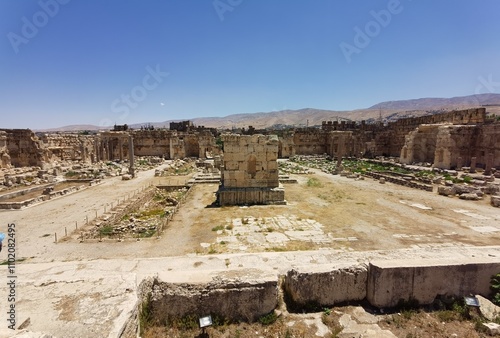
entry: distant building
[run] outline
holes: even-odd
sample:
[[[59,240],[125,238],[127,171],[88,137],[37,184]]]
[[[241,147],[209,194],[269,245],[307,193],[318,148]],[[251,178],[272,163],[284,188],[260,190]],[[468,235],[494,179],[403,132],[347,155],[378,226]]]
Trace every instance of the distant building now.
[[[194,124],[189,120],[185,121],[177,122],[170,122],[170,130],[174,130],[182,132],[190,131],[189,130],[194,128]]]

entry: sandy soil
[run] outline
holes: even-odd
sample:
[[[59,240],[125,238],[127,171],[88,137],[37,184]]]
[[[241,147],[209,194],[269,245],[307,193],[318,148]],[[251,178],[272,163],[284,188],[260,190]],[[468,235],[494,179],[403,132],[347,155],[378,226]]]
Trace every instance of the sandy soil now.
[[[217,184],[203,184],[195,185],[180,209],[159,238],[120,241],[114,240],[80,242],[77,237],[87,218],[91,220],[118,205],[122,205],[152,185],[166,184],[175,185],[184,184],[190,177],[154,177],[154,169],[139,174],[134,180],[122,181],[120,177],[108,179],[99,185],[18,211],[0,211],[0,231],[5,232],[8,223],[16,222],[17,257],[27,258],[21,264],[25,269],[23,289],[38,293],[28,288],[30,283],[39,283],[41,278],[60,289],[57,293],[73,293],[73,288],[65,287],[65,282],[52,284],[54,262],[78,262],[76,270],[73,263],[55,263],[68,266],[69,272],[56,272],[70,275],[69,280],[80,281],[79,273],[90,274],[96,281],[83,284],[90,289],[101,286],[100,275],[119,273],[126,282],[123,286],[128,290],[137,282],[129,271],[138,269],[137,278],[144,274],[150,264],[158,264],[158,271],[169,271],[170,278],[192,272],[203,267],[220,269],[237,267],[248,268],[256,264],[279,273],[283,269],[289,269],[291,264],[311,264],[344,259],[361,260],[378,255],[396,258],[406,257],[417,258],[433,252],[443,256],[457,257],[474,246],[494,246],[500,243],[500,210],[489,205],[489,197],[481,201],[466,201],[390,184],[381,184],[370,179],[357,181],[343,177],[328,175],[317,171],[312,175],[291,175],[300,183],[285,185],[285,197],[289,204],[281,206],[213,207]],[[270,223],[239,237],[228,225],[238,224],[238,230],[244,229],[247,219],[292,222],[291,228],[281,228],[275,225],[270,232]],[[310,326],[304,318],[296,318],[297,326],[289,326],[290,317],[286,317],[278,328],[284,335],[287,331],[302,336],[317,326]],[[316,242],[306,236],[300,237],[302,223],[318,226],[316,233],[332,241]],[[51,331],[51,318],[39,314],[31,319],[33,328]],[[398,327],[387,325],[390,330],[403,338],[410,332],[414,337],[429,336],[430,332],[397,331]],[[39,294],[41,299],[28,304],[42,304],[54,311],[52,298]],[[471,323],[465,322],[464,332],[457,328],[435,337],[443,337],[450,333],[469,333]],[[314,250],[323,248],[334,249],[324,251],[284,253],[263,251]],[[235,238],[238,245],[223,244],[220,239],[225,236]],[[157,258],[140,265],[141,258],[174,257],[166,262]],[[404,324],[415,325],[423,318],[416,317]],[[306,184],[312,176],[320,182],[314,186]],[[233,327],[235,335],[247,326]],[[195,272],[207,279],[208,271]],[[251,325],[247,327],[251,335],[257,327]],[[90,273],[87,266],[95,263],[95,268]],[[306,320],[317,321],[321,314],[312,317]],[[243,253],[259,253],[253,256],[237,255]],[[0,261],[5,260],[6,253],[2,250]],[[134,301],[131,296],[122,302]],[[222,255],[202,255],[222,252]],[[65,229],[70,235],[64,239]],[[20,309],[28,300],[20,302]],[[76,329],[68,326],[68,333]],[[280,238],[289,240],[277,243]],[[298,238],[290,239],[291,233]],[[54,242],[56,232],[59,240]],[[77,222],[79,231],[74,231]],[[269,336],[276,336],[268,330]],[[217,227],[224,230],[213,231]]]
[[[123,258],[176,256],[193,253],[207,253],[209,249],[201,243],[213,244],[211,253],[242,252],[217,243],[218,234],[210,229],[218,225],[226,226],[234,219],[249,217],[265,217],[286,216],[313,220],[322,224],[324,233],[337,240],[330,243],[315,244],[309,241],[289,241],[280,250],[300,250],[328,248],[350,251],[385,249],[498,245],[500,241],[500,212],[488,204],[489,197],[482,201],[466,201],[390,184],[380,184],[370,179],[357,181],[343,177],[328,175],[318,171],[313,175],[321,182],[319,187],[308,186],[307,181],[312,175],[294,176],[300,183],[285,185],[287,205],[213,208],[217,184],[202,184],[194,186],[188,198],[160,238],[156,238],[119,242],[115,240],[79,243],[75,229],[76,222],[80,230],[85,224],[87,216],[91,220],[104,213],[104,207],[109,212],[112,202],[114,207],[153,184],[171,184],[184,183],[189,177],[165,178],[154,177],[154,169],[140,173],[136,179],[124,182],[119,178],[111,178],[101,184],[73,194],[18,211],[1,211],[0,231],[4,230],[9,222],[16,222],[19,255],[33,262]],[[245,245],[245,252],[262,252],[262,246]],[[66,230],[73,238],[61,240]],[[58,234],[59,243],[54,243],[54,233]]]

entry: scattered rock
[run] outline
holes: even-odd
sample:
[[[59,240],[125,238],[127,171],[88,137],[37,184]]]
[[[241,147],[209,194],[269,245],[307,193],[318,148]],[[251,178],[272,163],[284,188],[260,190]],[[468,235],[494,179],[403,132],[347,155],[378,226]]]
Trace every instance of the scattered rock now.
[[[454,186],[439,186],[438,189],[438,193],[439,195],[448,196],[453,196],[456,194],[456,190]]]
[[[500,316],[500,307],[495,305],[489,300],[485,298],[480,295],[476,295],[476,297],[479,303],[479,309],[481,313],[484,317],[490,321],[494,321],[496,318]]]
[[[490,336],[494,336],[500,334],[500,324],[489,322],[491,323],[482,323],[482,326]]]
[[[475,193],[464,193],[459,196],[460,199],[469,200],[478,200],[481,198]]]
[[[491,205],[495,207],[500,207],[500,196],[496,195],[495,196],[491,196]]]

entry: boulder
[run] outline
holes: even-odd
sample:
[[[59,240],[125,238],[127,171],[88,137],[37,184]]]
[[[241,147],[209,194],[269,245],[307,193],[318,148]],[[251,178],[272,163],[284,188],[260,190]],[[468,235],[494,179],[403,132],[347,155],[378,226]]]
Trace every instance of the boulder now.
[[[493,195],[495,196],[491,196],[491,205],[495,207],[500,207],[500,196],[498,195]]]
[[[473,186],[468,185],[464,184],[456,184],[454,185],[457,194],[467,194],[475,192],[477,189]]]
[[[483,189],[484,193],[492,195],[494,195],[500,192],[500,185],[498,184],[487,184]]]
[[[456,194],[456,190],[454,186],[439,186],[438,189],[438,193],[439,195],[448,196],[453,196]]]
[[[482,295],[477,295],[475,296],[478,301],[479,305],[479,309],[481,313],[486,319],[490,321],[494,321],[496,318],[500,316],[500,307],[495,305],[491,301],[486,298],[481,296]]]
[[[460,199],[469,200],[478,200],[481,198],[475,193],[464,193],[459,196]]]

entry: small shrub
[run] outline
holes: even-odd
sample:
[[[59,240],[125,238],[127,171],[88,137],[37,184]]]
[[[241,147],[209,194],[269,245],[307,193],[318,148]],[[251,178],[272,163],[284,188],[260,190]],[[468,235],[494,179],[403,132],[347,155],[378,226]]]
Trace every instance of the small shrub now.
[[[167,320],[167,325],[184,331],[188,330],[192,330],[198,328],[198,316],[194,315],[187,315],[185,316],[180,318],[176,318]]]
[[[224,226],[223,225],[220,225],[213,227],[211,230],[215,232],[220,230],[224,230]]]
[[[154,209],[143,211],[140,213],[139,218],[148,218],[158,216],[158,217],[162,217],[165,215],[165,211],[163,209],[159,208],[160,209]]]
[[[70,178],[80,175],[77,172],[73,171],[68,171],[65,175],[66,177]]]
[[[148,292],[146,300],[141,303],[139,316],[140,328],[140,333],[141,335],[145,332],[143,331],[148,328],[151,324],[152,320],[152,316],[150,304],[152,295]]]
[[[99,233],[102,235],[107,236],[111,235],[113,232],[113,227],[110,225],[106,226],[105,226],[99,229]]]
[[[493,303],[500,306],[500,273],[496,273],[498,274],[492,276],[491,278],[490,285],[491,290],[493,291],[492,300]]]
[[[275,323],[278,318],[278,317],[274,311],[273,311],[269,313],[269,314],[261,316],[258,321],[263,325],[269,325]]]
[[[322,187],[322,183],[316,178],[313,177],[308,179],[307,184],[308,187]]]

